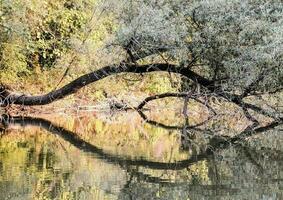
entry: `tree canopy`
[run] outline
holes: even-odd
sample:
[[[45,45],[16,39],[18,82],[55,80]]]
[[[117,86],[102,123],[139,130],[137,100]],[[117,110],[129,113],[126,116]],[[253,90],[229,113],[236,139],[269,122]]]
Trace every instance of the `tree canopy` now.
[[[210,79],[221,80],[221,85],[224,90],[236,92],[243,91],[251,85],[258,91],[272,91],[282,86],[283,74],[283,70],[282,65],[283,59],[282,55],[283,5],[280,0],[263,1],[243,0],[229,1],[224,0],[186,1],[181,0],[175,1],[166,1],[168,0],[154,1],[138,0],[128,4],[123,0],[123,7],[119,16],[120,28],[117,33],[117,39],[121,45],[126,47],[131,44],[130,49],[136,57],[152,54],[157,54],[165,51],[172,62],[176,62],[182,67],[197,65],[196,69],[206,77]]]

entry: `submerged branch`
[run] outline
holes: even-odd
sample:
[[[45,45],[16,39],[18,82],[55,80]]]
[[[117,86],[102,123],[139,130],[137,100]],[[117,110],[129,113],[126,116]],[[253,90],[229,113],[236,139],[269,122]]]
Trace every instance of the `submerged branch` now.
[[[171,97],[178,97],[185,98],[185,103],[188,103],[188,100],[191,99],[192,99],[197,102],[203,105],[208,108],[208,110],[212,112],[215,116],[216,114],[216,113],[214,109],[206,103],[200,100],[196,97],[192,95],[192,93],[188,92],[190,93],[164,93],[151,96],[150,96],[146,98],[138,105],[137,110],[141,110],[145,105],[151,101],[155,100],[160,99]],[[185,112],[187,112],[187,109],[186,109],[182,111]],[[185,114],[186,116],[186,113],[182,113]]]

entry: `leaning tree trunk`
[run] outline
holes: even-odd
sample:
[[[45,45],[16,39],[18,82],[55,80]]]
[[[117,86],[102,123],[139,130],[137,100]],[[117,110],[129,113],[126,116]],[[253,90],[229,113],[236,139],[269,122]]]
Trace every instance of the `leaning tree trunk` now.
[[[167,64],[159,64],[141,65],[122,63],[121,64],[108,66],[102,68],[92,72],[88,74],[85,74],[59,89],[55,90],[43,95],[33,96],[22,94],[16,94],[9,91],[4,87],[0,87],[0,96],[1,104],[5,106],[10,104],[31,105],[45,105],[57,100],[61,99],[67,96],[76,92],[83,87],[87,85],[102,79],[109,76],[121,73],[145,73],[161,71],[167,72],[171,72],[180,74],[204,86],[209,87],[213,82],[209,80],[184,67],[178,67],[177,65]]]

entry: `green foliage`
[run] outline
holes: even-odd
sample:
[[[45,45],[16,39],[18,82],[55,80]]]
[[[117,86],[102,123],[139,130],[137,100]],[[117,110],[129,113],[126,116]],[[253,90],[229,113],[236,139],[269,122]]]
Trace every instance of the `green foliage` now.
[[[88,31],[86,26],[92,15],[94,4],[96,0],[92,0],[78,1],[74,0],[70,1],[48,0],[37,2],[31,0],[29,1],[20,0],[14,1],[1,0],[0,11],[0,60],[1,58],[0,68],[1,82],[11,81],[24,75],[28,75],[32,72],[39,72],[44,69],[48,69],[54,66],[61,57],[73,49],[72,44],[72,40],[83,40]]]
[[[16,40],[9,43],[5,43],[1,45],[2,51],[1,67],[0,69],[2,72],[0,75],[0,79],[5,82],[11,80],[13,80],[21,76],[30,74],[30,70],[27,68],[26,63],[25,57],[22,51],[21,47],[18,46],[18,41]]]
[[[83,7],[76,2],[63,1],[46,1],[46,6],[47,12],[44,17],[35,22],[35,26],[29,27],[29,32],[28,40],[29,40],[27,48],[30,65],[36,64],[33,62],[38,62],[41,68],[49,68],[53,66],[58,58],[59,58],[71,48],[70,41],[73,38],[78,38],[82,37],[85,23],[86,25],[87,18],[87,12],[85,12]],[[36,18],[39,13],[31,13],[31,19]]]

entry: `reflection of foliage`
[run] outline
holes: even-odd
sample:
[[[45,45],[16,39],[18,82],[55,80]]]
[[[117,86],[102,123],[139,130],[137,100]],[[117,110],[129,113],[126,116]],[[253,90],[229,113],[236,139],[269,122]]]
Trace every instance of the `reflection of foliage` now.
[[[53,184],[58,181],[54,180],[55,182],[50,181],[50,177],[54,176],[52,169],[55,164],[57,159],[56,159],[53,148],[56,141],[52,140],[50,136],[41,134],[35,129],[36,136],[32,133],[25,135],[21,132],[11,135],[1,137],[0,146],[1,152],[0,157],[0,161],[2,164],[2,168],[0,178],[1,182],[8,180],[11,184],[11,193],[15,193],[22,188],[28,189],[29,184],[36,184],[33,192],[35,196],[39,196],[43,195],[44,191],[42,188],[43,185],[46,188],[52,188],[52,184]],[[37,179],[35,183],[34,180],[31,180],[27,183],[22,182],[22,180],[27,178],[34,175]],[[59,172],[58,177],[62,178]],[[24,170],[25,174],[22,174]],[[50,196],[52,194],[48,192]]]
[[[142,124],[142,121],[137,113],[133,114],[131,119],[131,123],[126,122],[116,123],[107,123],[94,117],[90,119],[87,115],[83,117],[75,118],[66,118],[65,126],[66,126],[74,130],[84,139],[100,147],[111,152],[115,152],[122,155],[127,155],[133,157],[152,157],[158,160],[165,161],[170,161],[180,160],[188,157],[187,152],[180,152],[178,133],[177,135],[172,132],[172,134],[168,135],[168,131],[161,128],[155,127],[148,124]]]
[[[78,161],[74,161],[73,157],[78,153],[70,148],[66,149],[67,145],[62,141],[51,135],[47,135],[43,130],[27,128],[23,131],[11,130],[7,131],[2,137],[0,141],[0,199],[13,198],[20,194],[22,198],[29,198],[41,200],[46,199],[83,199],[84,195],[92,196],[96,195],[98,199],[103,198],[108,199],[108,195],[97,189],[95,185],[84,187],[82,185],[88,183],[84,176],[76,171],[78,166],[82,167],[86,171],[97,171],[96,167],[100,167],[101,163],[96,166],[81,166],[79,162],[86,164],[87,162],[98,163],[88,158],[83,157]],[[108,171],[111,168],[107,167]],[[91,177],[91,174],[86,177]],[[103,175],[104,171],[101,172]]]

